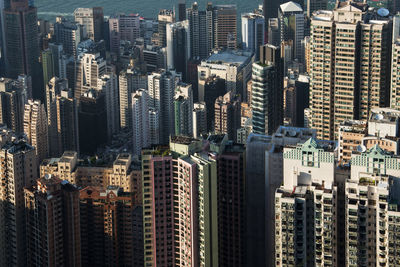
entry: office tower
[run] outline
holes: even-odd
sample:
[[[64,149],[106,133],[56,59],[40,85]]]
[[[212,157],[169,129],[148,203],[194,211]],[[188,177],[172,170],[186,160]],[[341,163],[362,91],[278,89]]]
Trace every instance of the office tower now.
[[[56,177],[50,175],[46,175],[36,181],[35,185],[24,189],[26,216],[26,244],[27,266],[34,266],[45,265],[48,266],[81,266],[81,241],[79,203],[79,191],[75,186]]]
[[[103,39],[103,32],[104,22],[103,7],[94,7],[92,8],[77,8],[74,12],[75,22],[84,26],[87,34],[87,37],[91,39],[96,42],[97,42]]]
[[[148,106],[149,98],[147,91],[143,89],[139,89],[134,93],[132,93],[132,122],[133,144],[133,155],[140,155],[142,150],[150,145],[149,140],[149,110]]]
[[[213,9],[214,31],[214,35],[215,35],[214,39],[216,48],[228,48],[229,35],[234,40],[233,45],[229,49],[237,49],[237,14],[236,5],[216,5]]]
[[[161,9],[158,15],[158,30],[159,42],[159,46],[164,47],[166,47],[167,43],[167,37],[166,30],[167,24],[174,23],[175,21],[175,12],[171,10]]]
[[[352,2],[346,2],[345,4],[331,12],[316,12],[311,21],[310,56],[310,108],[312,112],[312,127],[318,130],[318,138],[328,140],[337,139],[338,126],[345,120],[361,119],[367,121],[371,108],[389,106],[389,101],[388,91],[390,80],[389,76],[390,52],[391,21],[384,17],[374,17],[373,13],[369,12],[364,4]],[[338,38],[343,35],[348,37]],[[374,76],[377,79],[369,79]],[[377,65],[375,61],[380,61]]]
[[[294,2],[287,2],[287,3],[280,5],[278,15],[280,26],[280,42],[292,41],[293,47],[292,54],[293,58],[298,60],[303,63],[304,53],[301,43],[304,38],[305,19],[304,14],[302,7],[298,4]]]
[[[357,265],[397,265],[399,258],[396,242],[398,235],[397,231],[399,214],[398,201],[396,195],[399,189],[398,181],[400,173],[399,168],[400,159],[376,145],[370,149],[352,157],[351,164],[351,177],[345,183],[345,246],[346,252],[345,259],[346,265],[354,264]]]
[[[23,91],[18,86],[15,80],[8,79],[3,77],[0,81],[0,123],[6,125],[10,129],[16,133],[23,133],[23,122],[24,98]]]
[[[120,109],[119,108],[119,97],[118,82],[117,77],[114,73],[110,72],[100,77],[99,76],[98,87],[97,89],[105,94],[106,107],[107,119],[107,134],[109,141],[114,134],[118,133],[120,124],[119,121],[120,116],[119,113]]]
[[[166,53],[166,49],[164,48],[159,47],[159,46],[148,45],[144,48],[143,53],[143,59],[146,65],[146,68],[148,72],[152,72],[157,70],[161,68],[164,69],[167,67]]]
[[[279,7],[280,5],[285,3],[287,1],[283,0],[264,0],[263,5],[263,14],[266,20],[267,23],[270,18],[276,18],[278,17],[278,13]],[[294,0],[293,2],[297,3],[298,4],[303,8],[305,2],[302,0]]]
[[[190,38],[189,21],[184,21],[182,22],[178,22],[166,25],[166,34],[167,42],[166,40],[167,54],[167,66],[169,70],[174,70],[182,74],[183,81],[187,81],[187,62],[191,57],[191,47]]]
[[[131,129],[132,118],[131,101],[132,100],[131,95],[136,91],[140,89],[147,89],[147,77],[148,76],[133,68],[128,68],[120,72],[119,77],[119,95],[120,117],[120,126],[123,130],[123,128],[127,128]]]
[[[179,0],[178,5],[178,21],[185,21],[186,19],[186,0]]]
[[[78,120],[78,109],[76,101],[73,97],[70,89],[63,89],[60,93],[56,98],[57,129],[57,136],[58,152],[55,154],[58,156],[65,151],[72,150],[79,152],[79,143]]]
[[[109,186],[105,189],[90,186],[80,190],[81,243],[81,248],[82,266],[95,265],[120,266],[143,266],[143,253],[141,256],[137,251],[144,243],[137,241],[142,239],[142,232],[138,230],[137,224],[141,223],[141,208],[136,205],[134,199],[134,193],[130,192],[124,192],[119,186]]]
[[[80,55],[76,63],[76,80],[75,84],[74,95],[75,99],[79,102],[82,94],[87,90],[91,88],[98,88],[99,84],[99,78],[105,74],[106,74],[106,63],[105,59],[101,57],[99,53],[92,54],[90,53],[85,53]]]
[[[78,54],[77,51],[78,44],[84,39],[83,33],[84,33],[83,25],[79,24],[75,22],[69,21],[61,17],[58,17],[54,26],[54,32],[55,40],[57,44],[62,44],[64,52],[68,55],[73,56],[76,58]]]
[[[307,0],[306,9],[306,14],[308,18],[311,18],[312,14],[316,11],[321,10],[327,10],[328,8],[328,1],[326,0]]]
[[[197,103],[194,103],[193,116],[193,120],[192,118],[193,124],[193,130],[192,130],[194,139],[195,138],[200,138],[202,134],[208,133],[207,132],[207,113],[206,106],[205,102],[201,102]]]
[[[157,155],[150,150],[144,150],[142,153],[142,170],[149,170],[141,172],[143,181],[142,187],[143,193],[143,209],[144,255],[144,266],[173,266],[175,262],[175,250],[176,246],[174,240],[174,210],[173,199],[174,191],[173,187],[174,183],[173,176],[173,157],[167,153],[164,157],[161,153],[165,150],[160,150],[161,154]]]
[[[120,45],[121,41],[129,41],[133,45],[136,39],[140,37],[140,18],[138,14],[132,14],[128,15],[122,14],[117,15],[109,18],[108,22],[109,24],[110,51],[119,54]]]
[[[42,64],[43,76],[43,80],[44,84],[47,84],[50,80],[52,78],[56,76],[54,72],[54,63],[52,51],[48,48],[48,49],[42,51],[41,54]]]
[[[253,132],[259,134],[265,134],[270,135],[283,123],[283,75],[282,62],[279,48],[271,45],[265,45],[260,48],[260,61],[253,64],[252,102],[251,104],[253,113]]]
[[[241,124],[241,115],[240,117],[241,112],[240,97],[239,97],[231,92],[229,92],[222,96],[218,97],[215,102],[214,106],[215,110],[214,131],[220,134],[227,134],[229,139],[229,140],[236,141],[236,131],[240,128]]]
[[[284,148],[283,155],[284,170],[283,175],[283,185],[275,192],[275,265],[280,266],[287,266],[293,263],[307,265],[336,265],[338,260],[336,246],[338,231],[336,226],[337,212],[337,188],[334,182],[335,174],[335,164],[333,146],[326,146],[311,137],[308,141],[295,147]]]
[[[93,89],[89,89],[81,96],[81,100],[79,106],[78,114],[78,118],[79,142],[79,149],[81,153],[88,155],[94,154],[100,146],[107,142],[107,119],[106,106],[105,93],[97,91]]]
[[[226,87],[225,80],[222,79],[215,75],[212,75],[206,78],[204,77],[199,78],[199,100],[205,103],[207,123],[206,132],[212,131],[214,126],[215,112],[215,102],[218,97],[222,96],[227,93]]]
[[[0,151],[1,164],[0,173],[3,180],[0,187],[1,201],[0,231],[1,235],[0,251],[3,256],[0,260],[0,266],[24,266],[26,263],[25,212],[24,207],[24,193],[23,188],[31,186],[37,178],[37,162],[35,149],[23,140],[17,139],[11,142],[6,142],[2,147]]]
[[[303,128],[287,127],[281,126],[272,136],[260,135],[251,133],[248,138],[246,144],[246,213],[247,229],[246,233],[247,263],[250,266],[273,266],[275,259],[268,254],[262,252],[269,251],[273,254],[274,248],[274,216],[275,218],[274,209],[275,191],[282,185],[283,177],[283,147],[290,145],[295,145],[299,143],[303,143],[316,135],[314,130]]]
[[[226,81],[225,82],[226,86],[226,91],[232,91],[236,94],[240,94],[245,102],[247,99],[247,94],[246,90],[248,82],[251,78],[252,59],[253,53],[248,51],[234,50],[225,50],[221,51],[217,51],[201,62],[201,63],[198,67],[198,71],[199,89],[200,89],[200,79],[206,79],[211,76],[215,75]],[[201,96],[202,92],[199,90],[199,101],[204,101]]]
[[[148,75],[148,80],[149,104],[149,108],[154,109],[158,111],[159,123],[159,139],[161,144],[167,144],[169,140],[169,137],[174,135],[175,128],[174,111],[174,96],[177,83],[180,81],[181,77],[177,73],[170,71],[161,70],[158,72],[154,72]]]
[[[268,36],[267,43],[276,46],[280,46],[280,36],[279,19],[277,18],[269,18],[267,22],[268,27],[267,30],[268,28],[267,34],[268,32],[267,38]]]
[[[209,46],[209,44],[207,41],[210,35],[212,35],[212,30],[211,32],[207,30],[207,12],[204,10],[199,10],[197,2],[194,2],[191,7],[186,10],[186,15],[189,22],[190,33],[191,55],[193,58],[197,58],[202,59],[206,58],[212,50],[213,46]]]
[[[35,89],[32,95],[36,98],[43,98],[40,86],[40,73],[38,72],[39,68],[39,50],[37,18],[37,8],[28,5],[28,1],[20,1],[12,0],[9,7],[5,8],[3,13],[4,17],[5,44],[6,56],[6,63],[7,77],[12,78],[16,78],[21,74],[25,74],[31,76],[34,80]]]
[[[256,58],[260,57],[259,56],[259,47],[265,44],[265,20],[263,16],[258,14],[252,13],[246,13],[241,15],[242,31],[242,48],[247,49],[251,51],[256,54]]]
[[[193,100],[193,94],[192,85],[183,83],[179,83],[177,86],[174,97],[174,119],[175,135],[192,136],[193,134],[193,107],[194,109]]]
[[[47,158],[49,153],[48,142],[48,121],[46,112],[44,104],[42,104],[40,100],[28,100],[28,104],[25,104],[24,117],[24,132],[26,135],[28,143],[34,147],[36,152],[36,156],[38,161],[38,165],[46,158]]]

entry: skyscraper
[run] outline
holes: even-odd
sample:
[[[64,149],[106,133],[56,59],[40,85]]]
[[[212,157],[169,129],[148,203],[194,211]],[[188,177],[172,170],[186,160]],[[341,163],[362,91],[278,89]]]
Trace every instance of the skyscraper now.
[[[161,144],[167,144],[171,135],[173,136],[175,131],[174,110],[174,96],[177,84],[181,79],[180,75],[175,72],[171,71],[160,70],[159,72],[154,72],[148,75],[148,80],[149,104],[149,108],[157,110],[159,114],[159,139]]]
[[[242,31],[242,45],[243,49],[247,49],[251,51],[256,54],[256,58],[260,57],[259,56],[259,47],[265,44],[265,20],[263,16],[258,14],[250,13],[246,13],[241,15]]]
[[[3,145],[0,151],[0,159],[1,163],[0,174],[4,181],[0,187],[0,209],[1,213],[0,220],[0,236],[1,240],[0,251],[3,256],[0,260],[0,265],[5,266],[22,266],[26,265],[26,240],[25,236],[26,230],[25,217],[24,187],[32,186],[37,177],[37,161],[35,149],[23,140],[18,139],[13,141],[7,142]]]
[[[109,31],[110,47],[110,51],[115,53],[119,53],[120,45],[120,41],[129,41],[132,45],[136,39],[140,37],[140,18],[138,14],[132,14],[128,15],[120,14],[113,17],[109,18]]]
[[[119,118],[120,118],[119,114],[120,110],[119,105],[119,92],[117,76],[113,72],[109,72],[100,77],[99,76],[98,87],[97,89],[105,94],[106,107],[107,119],[107,135],[109,140],[111,140],[112,136],[118,132],[120,127]]]
[[[24,133],[26,134],[29,144],[35,148],[38,165],[49,155],[48,140],[48,121],[46,112],[44,104],[42,104],[40,100],[28,100],[28,104],[25,104],[24,119]]]
[[[241,111],[240,98],[238,95],[234,95],[231,91],[222,96],[218,97],[215,102],[214,106],[215,110],[214,131],[220,134],[227,134],[229,139],[229,140],[236,141],[236,131],[240,128],[241,124],[241,115],[240,117]]]
[[[87,33],[87,37],[97,42],[103,39],[104,16],[102,7],[94,7],[92,8],[77,8],[74,12],[75,22],[80,23],[78,24],[84,25]]]
[[[193,96],[192,85],[189,84],[179,83],[176,89],[174,97],[174,110],[175,116],[174,120],[175,130],[175,135],[193,136]]]
[[[187,63],[191,56],[190,30],[188,21],[182,21],[180,22],[172,23],[166,25],[166,34],[167,42],[166,40],[167,52],[167,65],[169,70],[175,70],[180,73],[182,73],[182,78],[185,82],[187,78]]]
[[[190,33],[191,55],[194,58],[204,59],[208,56],[214,46],[209,44],[208,39],[213,37],[212,25],[208,25],[211,29],[207,28],[209,20],[207,20],[207,11],[203,10],[199,10],[197,2],[194,2],[191,7],[186,10],[186,15],[189,22]]]
[[[254,133],[271,135],[283,122],[283,74],[282,61],[279,48],[271,45],[265,45],[260,48],[260,61],[253,64],[252,104],[251,102],[253,114],[252,120]]]
[[[55,40],[57,44],[63,44],[63,49],[67,55],[77,57],[77,48],[79,43],[84,39],[83,32],[83,25],[79,24],[76,22],[69,21],[62,17],[58,17],[54,26],[54,30]]]
[[[105,74],[106,74],[106,61],[101,57],[99,53],[85,53],[80,56],[76,64],[76,79],[74,91],[74,95],[75,99],[79,102],[82,94],[86,92],[86,90],[93,88],[99,88],[99,78]]]
[[[52,266],[81,266],[81,239],[79,205],[79,192],[77,187],[56,177],[47,174],[45,177],[38,179],[35,185],[24,189],[26,214],[27,266],[34,266],[43,265]]]
[[[107,117],[105,93],[103,92],[92,89],[89,89],[81,96],[81,100],[79,105],[78,116],[79,141],[80,151],[82,153],[89,155],[96,153],[96,152],[99,147],[107,142]]]
[[[182,21],[186,20],[186,0],[179,0],[178,5],[178,21]]]
[[[214,41],[215,39],[215,48],[224,48],[237,49],[237,43],[236,41],[237,37],[237,14],[236,5],[216,5],[213,10],[214,30],[215,36]],[[231,37],[233,40],[233,44],[229,45],[229,40]]]
[[[34,6],[29,6],[27,0],[20,1],[14,0],[10,0],[10,6],[4,10],[5,50],[6,48],[6,64],[7,76],[10,78],[16,78],[21,74],[25,74],[30,76],[35,80],[34,84],[35,86],[33,94],[34,98],[39,98],[43,97],[43,92],[40,92],[41,76],[38,72],[39,68],[39,50],[37,18],[37,10]]]
[[[305,18],[302,6],[294,2],[288,2],[280,5],[278,15],[280,26],[280,42],[292,42],[292,55],[293,59],[297,59],[298,61],[303,62],[304,54],[304,49],[301,43],[304,38],[305,22]]]
[[[132,123],[133,145],[133,155],[140,155],[142,150],[150,145],[150,139],[149,132],[150,128],[149,121],[149,109],[148,104],[149,100],[149,96],[146,90],[140,89],[131,95],[132,99]]]
[[[327,10],[328,8],[328,1],[326,0],[307,0],[306,9],[306,14],[308,18],[311,18],[312,14],[316,11],[321,10]]]
[[[193,137],[196,138],[200,138],[201,134],[203,134],[207,133],[207,113],[206,106],[205,102],[201,102],[197,103],[194,103],[193,116]]]
[[[23,114],[25,98],[21,89],[16,86],[16,81],[11,79],[3,78],[0,81],[0,123],[6,125],[10,129],[16,133],[23,133]]]
[[[167,37],[166,30],[167,24],[174,23],[175,21],[175,15],[174,11],[170,10],[163,9],[162,11],[161,9],[158,15],[158,27],[159,45],[162,47],[166,47],[167,43]]]
[[[316,129],[320,139],[332,140],[337,138],[337,131],[340,123],[346,120],[361,119],[367,121],[371,108],[389,106],[390,68],[390,47],[392,27],[391,19],[384,17],[376,17],[367,9],[367,5],[357,2],[349,2],[345,3],[332,12],[319,11],[311,19],[310,60],[310,106],[312,113],[312,127]]]

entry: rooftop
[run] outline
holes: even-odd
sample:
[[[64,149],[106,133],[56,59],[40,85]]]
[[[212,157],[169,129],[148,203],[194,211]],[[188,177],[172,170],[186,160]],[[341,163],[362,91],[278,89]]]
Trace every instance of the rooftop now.
[[[250,60],[252,56],[252,52],[239,50],[225,50],[221,51],[216,51],[207,58],[206,62],[210,63],[225,64],[231,64],[235,65],[240,66],[244,64]]]
[[[194,142],[199,141],[200,141],[200,140],[187,136],[174,136],[172,137],[171,138],[171,142],[174,143],[186,145],[189,145]]]
[[[400,111],[388,108],[376,108],[371,111],[370,119],[369,120],[370,122],[389,123],[397,123],[398,120],[400,116]]]
[[[299,4],[291,1],[280,5],[280,9],[284,12],[303,12],[303,10]]]

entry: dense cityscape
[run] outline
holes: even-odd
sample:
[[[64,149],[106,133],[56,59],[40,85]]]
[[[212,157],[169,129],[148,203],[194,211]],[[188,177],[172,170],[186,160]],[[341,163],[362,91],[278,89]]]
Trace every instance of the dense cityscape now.
[[[200,4],[181,0],[169,9],[159,9],[157,18],[142,17],[137,9],[105,17],[103,7],[76,7],[73,16],[59,16],[53,21],[40,18],[34,0],[0,0],[0,152],[0,266],[143,266],[147,267],[198,266],[208,267],[263,266],[310,266],[339,267],[400,266],[400,0],[377,1],[279,0],[265,0],[255,11],[239,14],[236,4]]]

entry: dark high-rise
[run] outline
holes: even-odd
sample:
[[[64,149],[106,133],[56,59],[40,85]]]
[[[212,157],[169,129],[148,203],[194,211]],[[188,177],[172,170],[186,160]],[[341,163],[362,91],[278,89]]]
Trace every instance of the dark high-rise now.
[[[183,21],[186,20],[186,0],[179,0],[178,7],[178,19],[179,21]]]
[[[42,96],[43,92],[40,91],[41,75],[38,75],[39,65],[38,29],[37,20],[37,10],[34,6],[29,6],[27,0],[12,0],[9,7],[4,10],[4,22],[5,40],[6,60],[6,75],[11,78],[16,78],[21,74],[26,74],[32,77],[34,81],[33,83],[36,87],[33,92],[33,97],[38,98]]]

